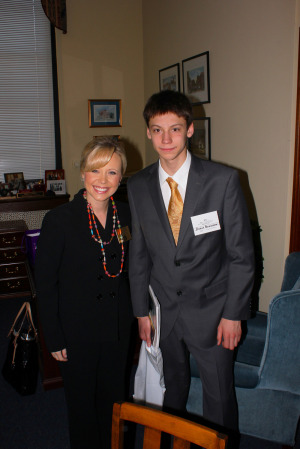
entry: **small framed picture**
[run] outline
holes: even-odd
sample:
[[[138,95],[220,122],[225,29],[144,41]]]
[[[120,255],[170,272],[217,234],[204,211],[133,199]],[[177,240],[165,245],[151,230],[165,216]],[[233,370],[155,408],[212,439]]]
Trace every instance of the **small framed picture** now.
[[[64,169],[59,169],[55,170],[46,170],[45,173],[45,183],[49,180],[64,180],[65,178]]]
[[[120,139],[120,135],[110,135],[106,136],[102,135],[103,136],[93,136],[93,139],[97,139],[103,137],[109,137],[113,140],[115,141],[119,141]]]
[[[88,100],[88,107],[89,127],[122,127],[122,115],[121,100]]]
[[[189,99],[192,104],[203,103],[210,103],[210,91],[209,68],[209,51],[205,52],[182,61],[183,81],[183,88],[184,92]]]
[[[26,189],[30,191],[40,191],[44,192],[45,188],[44,180],[42,179],[28,179],[30,180],[25,180],[26,185]]]
[[[5,183],[11,183],[13,184],[18,183],[22,181],[24,181],[24,176],[23,172],[18,172],[16,173],[5,173],[4,175]]]
[[[179,63],[173,65],[160,70],[159,71],[159,85],[160,91],[165,90],[181,91],[180,90],[180,78]]]
[[[188,146],[190,151],[197,156],[203,159],[211,160],[211,120],[209,116],[204,118],[194,119],[194,133],[190,139]]]
[[[61,195],[66,194],[66,184],[65,180],[48,180],[47,183],[47,191],[49,190],[53,192],[57,195]]]

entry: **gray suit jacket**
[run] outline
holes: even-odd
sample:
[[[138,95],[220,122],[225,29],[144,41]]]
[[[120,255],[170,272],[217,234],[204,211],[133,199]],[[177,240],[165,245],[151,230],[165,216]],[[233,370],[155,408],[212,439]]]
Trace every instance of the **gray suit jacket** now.
[[[158,298],[161,305],[162,320],[161,325],[161,338],[167,336],[179,315],[182,319],[189,334],[193,336],[195,344],[201,347],[210,347],[216,344],[217,327],[222,317],[233,320],[248,319],[250,308],[250,299],[254,274],[254,262],[251,230],[248,213],[239,181],[238,173],[230,168],[192,156],[192,160],[189,174],[179,237],[177,247],[174,241],[159,185],[158,162],[146,168],[135,175],[128,181],[128,193],[132,216],[132,240],[130,250],[129,270],[133,308],[136,316],[148,316],[148,286],[151,285]],[[221,228],[220,230],[195,236],[191,217],[207,213],[217,211]]]

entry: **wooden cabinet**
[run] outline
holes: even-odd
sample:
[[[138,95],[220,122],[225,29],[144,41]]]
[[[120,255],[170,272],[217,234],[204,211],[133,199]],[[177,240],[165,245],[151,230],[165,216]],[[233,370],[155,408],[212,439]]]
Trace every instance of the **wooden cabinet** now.
[[[49,196],[33,197],[11,198],[9,197],[1,198],[0,203],[0,212],[5,213],[14,213],[30,211],[45,210],[49,210],[60,205],[65,203],[69,201],[70,194],[64,194],[66,195]]]
[[[24,234],[27,229],[26,223],[21,220],[13,220],[11,221],[0,221],[0,299],[26,296],[31,295],[30,283],[26,266],[26,257],[25,250],[23,246],[23,240]]]
[[[62,380],[57,362],[51,355],[46,347],[36,308],[36,296],[33,273],[26,259],[26,255],[22,245],[22,240],[25,232],[29,225],[31,230],[40,227],[45,212],[69,201],[70,195],[66,195],[58,195],[54,197],[22,198],[11,199],[11,198],[0,199],[0,214],[3,213],[2,218],[7,216],[17,218],[12,220],[4,218],[5,222],[0,220],[0,299],[19,297],[24,297],[24,300],[31,300],[38,327],[39,340],[41,360],[40,367],[43,386],[45,390],[62,387]],[[30,222],[30,217],[33,212],[39,214],[41,211],[41,217],[37,225],[33,227],[29,224],[25,224]]]

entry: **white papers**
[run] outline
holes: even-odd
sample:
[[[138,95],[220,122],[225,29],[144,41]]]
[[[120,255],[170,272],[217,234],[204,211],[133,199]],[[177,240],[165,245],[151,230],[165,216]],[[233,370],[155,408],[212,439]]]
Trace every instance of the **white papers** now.
[[[164,397],[165,390],[163,374],[158,372],[156,368],[150,359],[148,349],[145,341],[142,341],[140,350],[139,361],[134,381],[134,393],[133,397],[134,401],[142,401],[149,405],[162,406]],[[158,356],[161,360],[161,367],[162,365],[162,358],[160,349],[158,347]]]
[[[151,321],[152,329],[152,343],[150,347],[147,346],[145,341],[142,341],[140,352],[138,367],[136,372],[134,384],[134,400],[142,400],[149,404],[153,404],[162,407],[165,390],[163,371],[163,363],[161,351],[159,347],[160,333],[160,325],[161,319],[159,302],[151,286],[149,286],[150,300],[149,317]]]
[[[160,305],[158,300],[150,284],[149,286],[150,300],[149,317],[151,322],[152,332],[151,338],[152,344],[152,345],[156,350],[159,346],[160,334]]]

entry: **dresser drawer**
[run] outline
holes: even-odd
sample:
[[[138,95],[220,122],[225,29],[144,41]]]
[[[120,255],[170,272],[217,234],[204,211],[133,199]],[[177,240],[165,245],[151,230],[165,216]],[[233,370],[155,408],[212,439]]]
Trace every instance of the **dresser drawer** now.
[[[24,234],[24,232],[19,232],[13,231],[15,232],[2,232],[0,235],[0,248],[18,247],[22,246],[22,241]]]
[[[30,292],[30,286],[29,279],[26,277],[22,278],[13,278],[4,280],[0,280],[0,295],[7,294],[14,294],[24,292]]]
[[[20,248],[9,248],[7,249],[1,249],[0,252],[0,263],[3,264],[9,264],[24,261],[26,257],[25,251]]]
[[[5,279],[13,277],[26,277],[27,273],[25,263],[21,262],[22,263],[14,263],[7,265],[0,265],[0,279]]]

